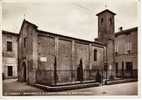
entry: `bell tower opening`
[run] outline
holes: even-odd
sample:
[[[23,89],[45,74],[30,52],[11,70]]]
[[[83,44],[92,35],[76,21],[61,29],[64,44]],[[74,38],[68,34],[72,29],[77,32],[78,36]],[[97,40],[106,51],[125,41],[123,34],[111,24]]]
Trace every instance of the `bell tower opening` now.
[[[114,34],[115,24],[114,17],[116,14],[111,11],[107,9],[95,15],[98,16],[98,41],[100,41],[106,43],[108,40],[113,38]]]

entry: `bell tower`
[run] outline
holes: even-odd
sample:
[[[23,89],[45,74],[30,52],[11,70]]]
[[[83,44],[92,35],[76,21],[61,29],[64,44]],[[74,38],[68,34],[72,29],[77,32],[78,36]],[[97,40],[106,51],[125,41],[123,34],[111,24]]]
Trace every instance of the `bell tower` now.
[[[104,43],[106,47],[106,54],[105,61],[104,61],[106,65],[106,69],[109,70],[110,70],[111,73],[107,74],[108,79],[109,78],[116,75],[115,74],[115,73],[112,71],[116,69],[115,68],[114,65],[115,67],[114,50],[115,45],[114,42],[114,37],[115,33],[114,35],[115,30],[113,29],[115,29],[115,25],[114,18],[116,14],[111,11],[107,9],[105,9],[105,10],[95,15],[99,16],[98,17],[98,36],[97,41]],[[107,70],[106,72],[108,72]]]
[[[104,43],[106,43],[109,39],[113,39],[114,35],[114,31],[115,25],[114,18],[116,14],[111,11],[107,9],[105,9],[105,10],[95,15],[98,16],[98,41],[100,41]]]

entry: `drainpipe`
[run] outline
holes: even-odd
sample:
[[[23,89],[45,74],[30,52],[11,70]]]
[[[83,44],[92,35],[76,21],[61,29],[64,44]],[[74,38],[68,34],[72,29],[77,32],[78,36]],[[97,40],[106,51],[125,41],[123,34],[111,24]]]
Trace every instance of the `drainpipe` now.
[[[105,68],[104,67],[106,74],[105,86],[106,84],[107,86],[107,77],[108,73],[107,72],[108,68],[108,64],[107,61],[108,63],[107,58],[107,43],[106,45],[106,62],[104,66]]]
[[[116,69],[115,65],[115,43],[114,42],[115,42],[113,38],[113,68],[114,66],[115,68],[113,69]],[[115,72],[115,71],[114,70],[114,72]]]
[[[55,86],[57,82],[57,68],[56,70],[57,66],[56,56],[55,55],[55,59],[54,68],[54,80],[55,84],[54,82]]]

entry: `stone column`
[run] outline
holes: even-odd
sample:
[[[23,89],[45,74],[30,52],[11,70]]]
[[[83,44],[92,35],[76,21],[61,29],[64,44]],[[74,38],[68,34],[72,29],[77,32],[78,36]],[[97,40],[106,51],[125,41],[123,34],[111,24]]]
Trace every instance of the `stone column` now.
[[[92,53],[92,46],[90,42],[89,44],[89,78],[91,75],[91,71],[92,65],[92,61],[91,57]]]
[[[57,83],[58,74],[57,73],[57,67],[59,66],[58,59],[59,59],[58,54],[58,44],[59,40],[58,37],[55,37],[55,61],[56,59],[54,66],[54,74],[53,72],[54,76],[53,74],[54,78],[53,81],[54,79],[54,85],[58,84]]]
[[[72,69],[71,74],[71,79],[73,83],[75,80],[75,74],[74,71],[75,70],[74,66],[75,68],[74,63],[75,63],[74,60],[74,56],[75,46],[74,48],[75,44],[75,42],[76,41],[72,40],[72,51],[71,55],[72,53],[71,58],[71,71]]]

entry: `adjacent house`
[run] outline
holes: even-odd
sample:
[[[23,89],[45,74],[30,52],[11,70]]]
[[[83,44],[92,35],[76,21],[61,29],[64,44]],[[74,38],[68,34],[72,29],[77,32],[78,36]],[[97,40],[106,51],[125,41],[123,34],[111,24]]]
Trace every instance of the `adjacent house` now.
[[[18,62],[18,38],[19,34],[6,31],[2,31],[2,57],[3,55],[2,62],[2,67],[3,65],[2,70],[3,74],[3,78],[17,78],[17,74]]]

